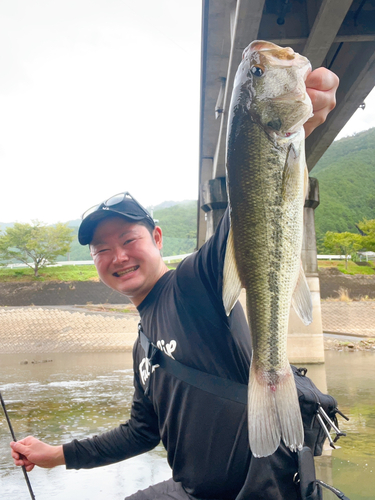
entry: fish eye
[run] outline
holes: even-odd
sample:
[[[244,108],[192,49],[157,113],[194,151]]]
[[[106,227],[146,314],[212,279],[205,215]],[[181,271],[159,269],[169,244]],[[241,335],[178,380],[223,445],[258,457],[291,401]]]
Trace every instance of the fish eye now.
[[[259,77],[263,76],[264,72],[262,68],[258,66],[252,66],[250,70],[253,75],[257,77]]]

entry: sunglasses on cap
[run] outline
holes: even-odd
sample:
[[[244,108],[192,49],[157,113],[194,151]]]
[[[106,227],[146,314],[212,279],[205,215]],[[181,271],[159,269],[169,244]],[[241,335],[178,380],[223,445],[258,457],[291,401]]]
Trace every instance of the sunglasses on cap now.
[[[144,218],[148,219],[152,226],[155,226],[155,222],[148,211],[128,192],[123,192],[112,196],[106,200],[101,203],[95,205],[90,208],[83,213],[81,217],[82,220],[86,219],[88,216],[97,211],[106,210],[117,211],[122,214],[132,216],[131,208],[132,205],[135,209],[133,214],[139,216],[144,214]],[[130,206],[125,212],[124,210],[124,202],[126,203],[128,201],[133,202]],[[120,210],[116,210],[117,207]]]

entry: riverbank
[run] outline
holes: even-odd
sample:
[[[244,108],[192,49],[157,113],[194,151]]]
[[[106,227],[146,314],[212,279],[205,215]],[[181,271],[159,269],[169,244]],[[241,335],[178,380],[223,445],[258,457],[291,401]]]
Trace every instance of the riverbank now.
[[[344,338],[343,339],[335,338],[328,338],[325,335],[324,342],[324,350],[348,351],[353,352],[358,351],[362,351],[375,352],[375,338],[371,338],[352,340],[349,341]]]
[[[103,352],[130,351],[136,338],[139,318],[137,310],[126,297],[110,289],[100,282],[91,280],[70,282],[58,281],[0,282],[0,353],[81,352]],[[325,339],[325,349],[348,350],[373,350],[373,346],[359,343],[362,337],[375,338],[375,276],[357,275],[344,275],[334,268],[327,268],[320,272],[322,322],[324,332],[356,336],[359,342],[350,340],[353,345],[345,344],[346,339],[332,340]]]
[[[139,317],[137,309],[131,304],[89,304],[84,306],[4,307],[0,308],[0,353],[25,353],[29,354],[59,352],[122,352],[131,351],[137,336]],[[325,301],[322,306],[323,329],[331,333],[341,333],[342,337],[337,339],[325,338],[325,350],[366,350],[375,352],[375,301],[369,301],[345,303],[330,301]],[[344,325],[344,331],[340,332],[340,326]],[[348,340],[345,335],[355,336]],[[343,324],[341,318],[347,318]],[[333,318],[338,318],[336,325]]]
[[[0,281],[0,307],[57,306],[68,306],[94,304],[129,304],[129,300],[124,296],[110,289],[98,280],[78,281],[66,281],[40,280],[34,281],[30,276],[29,281],[10,282]],[[343,275],[336,267],[322,269],[319,272],[321,297],[323,300],[330,299],[339,299],[344,290],[350,299],[354,300],[369,299],[375,299],[375,275]]]
[[[127,312],[123,312],[123,307],[104,305],[90,306],[84,307],[79,306],[0,308],[0,353],[23,353],[28,354],[60,352],[122,352],[131,351],[137,335],[139,316],[134,306],[128,306]]]

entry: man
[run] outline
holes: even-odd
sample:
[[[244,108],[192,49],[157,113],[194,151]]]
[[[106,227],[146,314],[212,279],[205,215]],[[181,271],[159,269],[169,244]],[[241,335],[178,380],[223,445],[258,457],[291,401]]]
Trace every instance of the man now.
[[[141,343],[136,341],[133,352],[135,392],[129,421],[100,436],[59,446],[50,446],[32,437],[11,444],[15,465],[24,465],[29,472],[35,465],[48,468],[65,464],[67,468],[90,468],[114,463],[150,450],[162,440],[168,454],[168,460],[173,472],[173,478],[129,497],[133,500],[160,499],[166,498],[185,499],[191,498],[296,500],[300,498],[298,486],[292,481],[297,469],[296,456],[281,443],[279,448],[271,457],[253,458],[248,446],[246,405],[199,389],[177,378],[156,365],[151,368]],[[101,280],[111,288],[129,297],[140,313],[143,330],[152,343],[171,358],[198,371],[242,384],[247,384],[251,352],[249,330],[240,303],[235,306],[228,318],[225,313],[221,296],[224,257],[229,226],[228,211],[223,217],[214,236],[198,251],[183,261],[175,271],[169,271],[161,258],[162,234],[147,211],[126,192],[111,198],[84,213],[79,232],[80,244],[88,244]],[[320,68],[310,74],[306,83],[314,108],[314,116],[305,126],[307,135],[324,120],[334,105],[338,79],[331,71]]]

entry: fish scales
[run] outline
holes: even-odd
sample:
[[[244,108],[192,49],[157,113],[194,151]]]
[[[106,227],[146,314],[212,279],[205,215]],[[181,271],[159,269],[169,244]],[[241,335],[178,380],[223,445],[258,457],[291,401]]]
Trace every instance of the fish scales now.
[[[281,439],[294,451],[303,445],[303,429],[295,384],[287,357],[287,343],[288,323],[291,301],[306,324],[311,321],[311,299],[301,266],[303,212],[306,184],[303,123],[311,116],[311,104],[305,91],[304,80],[310,68],[307,60],[290,49],[282,49],[268,42],[255,41],[244,52],[244,57],[236,76],[228,121],[227,154],[227,182],[231,219],[231,226],[224,269],[224,286],[223,299],[228,315],[242,286],[246,289],[246,306],[253,347],[249,384],[249,432],[250,446],[255,456],[266,456],[276,451]],[[298,297],[293,301],[294,294]]]
[[[287,148],[273,145],[258,126],[250,122],[245,126],[241,125],[241,132],[238,136],[238,147],[233,151],[228,151],[228,162],[236,165],[236,169],[228,168],[228,189],[239,194],[230,200],[233,232],[233,237],[240,243],[235,248],[236,259],[243,287],[247,290],[247,305],[251,330],[254,334],[254,361],[263,363],[267,369],[276,369],[285,364],[286,344],[281,342],[276,334],[282,333],[286,338],[291,297],[294,289],[298,270],[302,241],[302,212],[298,209],[303,201],[303,197],[285,201],[280,195]],[[299,180],[302,194],[303,176]],[[246,161],[250,156],[252,160],[250,164]]]

